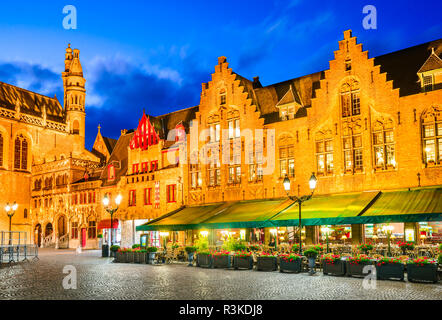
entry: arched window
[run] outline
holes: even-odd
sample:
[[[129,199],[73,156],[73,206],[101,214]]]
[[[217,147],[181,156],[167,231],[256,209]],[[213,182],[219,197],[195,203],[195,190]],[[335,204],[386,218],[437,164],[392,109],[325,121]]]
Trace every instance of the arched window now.
[[[342,85],[340,94],[341,98],[342,117],[346,117],[358,115],[360,114],[360,89],[359,84],[356,80],[352,80]]]
[[[79,124],[78,120],[74,120],[73,123],[73,134],[79,134]]]
[[[440,116],[442,109],[442,107],[433,107],[423,115],[422,120],[422,135],[423,141],[424,161],[426,165],[436,165],[442,163],[442,117]]]
[[[0,167],[4,166],[3,165],[3,137],[1,133],[0,134]]]
[[[27,139],[22,136],[24,135],[19,135],[15,140],[14,147],[15,145],[14,152],[14,169],[23,170],[27,170],[28,156],[28,143]]]

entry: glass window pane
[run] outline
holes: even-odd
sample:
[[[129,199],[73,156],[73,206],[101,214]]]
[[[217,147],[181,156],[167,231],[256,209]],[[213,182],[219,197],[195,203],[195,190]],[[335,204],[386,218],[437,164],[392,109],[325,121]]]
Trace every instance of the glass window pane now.
[[[394,141],[394,135],[392,130],[390,131],[386,131],[385,134],[385,142],[388,143],[393,143]]]
[[[288,173],[289,171],[288,175],[291,177],[294,177],[295,170],[295,166],[294,159],[289,159],[288,166]]]
[[[436,161],[435,154],[435,140],[433,139],[429,139],[431,140],[426,140],[425,143],[426,161],[428,162],[431,161]]]
[[[229,139],[232,139],[233,138],[234,130],[234,125],[233,121],[229,121],[228,124],[228,131]]]
[[[433,137],[435,134],[434,125],[425,125],[424,128],[424,136],[427,137]]]
[[[316,145],[316,152],[319,153],[320,153],[324,152],[324,143],[322,142],[317,142]]]
[[[319,173],[324,173],[325,169],[325,165],[324,158],[325,156],[322,154],[317,156],[317,169]]]
[[[382,132],[378,132],[373,134],[373,143],[376,145],[382,144],[383,142],[383,137]]]
[[[235,121],[235,137],[240,137],[240,120],[238,119],[236,120]]]
[[[333,150],[333,145],[332,140],[329,140],[325,141],[325,151],[328,152],[332,152]]]
[[[332,155],[331,153],[326,155],[326,159],[327,173],[333,173],[334,166],[333,165],[333,153]]]

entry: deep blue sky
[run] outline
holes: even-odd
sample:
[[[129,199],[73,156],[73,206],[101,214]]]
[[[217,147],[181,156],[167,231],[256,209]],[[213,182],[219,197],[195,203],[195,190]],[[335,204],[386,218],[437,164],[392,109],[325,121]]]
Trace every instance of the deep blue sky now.
[[[86,143],[90,148],[100,122],[103,135],[118,138],[121,128],[135,128],[144,108],[150,114],[156,115],[199,104],[201,83],[209,80],[218,56],[225,55],[234,71],[248,78],[259,75],[262,84],[266,85],[326,69],[346,29],[351,29],[372,57],[442,37],[442,1],[339,1],[293,0],[216,1],[202,0],[154,1],[23,1],[17,0],[0,3],[0,80],[51,96],[55,93],[62,101],[62,83],[60,74],[63,70],[64,52],[68,42],[81,51],[80,56],[87,81],[87,98]],[[367,3],[377,7],[377,30],[364,30],[362,26],[363,14],[362,9]],[[78,23],[76,30],[64,30],[62,9],[68,3],[77,7]]]

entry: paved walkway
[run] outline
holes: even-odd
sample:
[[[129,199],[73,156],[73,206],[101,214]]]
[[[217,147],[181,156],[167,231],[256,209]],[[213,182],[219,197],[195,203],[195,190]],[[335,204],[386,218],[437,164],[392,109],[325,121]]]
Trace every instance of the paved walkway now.
[[[100,258],[101,251],[85,251],[77,254],[74,250],[41,249],[40,254],[40,261],[0,269],[0,299],[155,299],[177,299],[194,300],[217,299],[245,299],[249,300],[262,299],[396,299],[433,299],[442,300],[442,284],[423,284],[394,281],[377,281],[377,289],[363,289],[361,279],[342,277],[325,276],[320,273],[312,277],[305,274],[289,274],[277,272],[239,271],[231,270],[192,268],[182,264],[153,266],[149,265],[111,263],[110,258]],[[77,289],[63,289],[64,268],[69,265],[75,267],[77,272]]]

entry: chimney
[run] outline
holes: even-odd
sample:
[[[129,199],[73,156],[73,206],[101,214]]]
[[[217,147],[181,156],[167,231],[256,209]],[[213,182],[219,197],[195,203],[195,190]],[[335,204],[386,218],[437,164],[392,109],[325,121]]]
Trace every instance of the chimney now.
[[[253,89],[258,88],[262,88],[262,85],[259,80],[259,76],[255,76],[254,78],[253,76]]]

